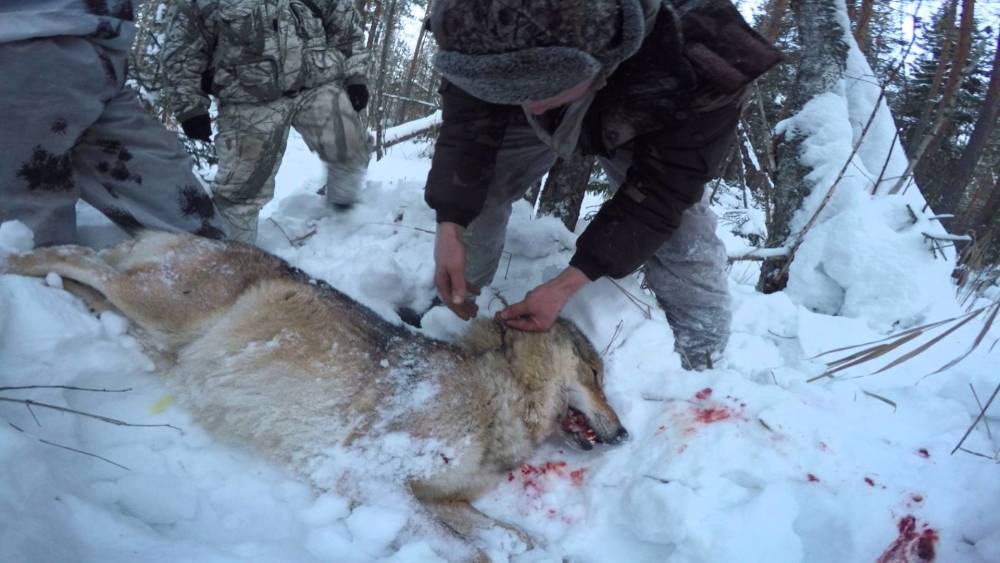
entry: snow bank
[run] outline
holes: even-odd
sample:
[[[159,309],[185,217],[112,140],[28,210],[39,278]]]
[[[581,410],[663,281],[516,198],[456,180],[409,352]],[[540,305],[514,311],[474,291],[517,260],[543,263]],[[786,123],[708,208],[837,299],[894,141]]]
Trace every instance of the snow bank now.
[[[873,327],[883,329],[912,326],[934,307],[941,313],[951,312],[943,305],[955,252],[932,250],[924,234],[944,234],[941,224],[926,219],[931,213],[918,189],[911,180],[902,194],[887,196],[908,165],[906,156],[895,135],[895,124],[879,88],[880,78],[875,75],[849,33],[844,34],[849,47],[845,77],[836,89],[810,100],[800,112],[777,125],[776,131],[803,137],[800,160],[810,171],[806,178],[814,188],[792,220],[791,229],[794,234],[804,229],[836,182],[846,162],[851,161],[795,257],[789,273],[788,293],[795,301],[815,311],[864,319]],[[850,28],[844,13],[838,15],[845,30]]]

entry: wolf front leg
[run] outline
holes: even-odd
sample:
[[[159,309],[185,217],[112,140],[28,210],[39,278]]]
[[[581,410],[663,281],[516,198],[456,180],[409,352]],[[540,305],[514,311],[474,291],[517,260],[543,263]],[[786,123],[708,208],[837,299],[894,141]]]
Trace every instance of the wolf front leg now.
[[[439,500],[435,501],[421,501],[424,506],[451,532],[464,541],[470,543],[484,532],[496,527],[505,530],[525,545],[525,550],[532,550],[536,544],[535,540],[526,532],[515,526],[497,520],[483,513],[474,507],[466,500]],[[482,557],[482,561],[490,561],[487,555],[477,548]]]

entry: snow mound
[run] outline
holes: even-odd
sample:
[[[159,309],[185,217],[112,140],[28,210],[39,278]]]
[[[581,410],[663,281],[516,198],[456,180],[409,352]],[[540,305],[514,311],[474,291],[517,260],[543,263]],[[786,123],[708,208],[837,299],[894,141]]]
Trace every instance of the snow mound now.
[[[924,236],[921,222],[914,221],[903,198],[887,196],[845,209],[815,227],[800,248],[791,266],[787,292],[793,300],[816,312],[862,319],[878,330],[910,326],[923,320],[926,313],[938,303],[941,296],[953,291],[950,282],[951,261],[935,255]]]

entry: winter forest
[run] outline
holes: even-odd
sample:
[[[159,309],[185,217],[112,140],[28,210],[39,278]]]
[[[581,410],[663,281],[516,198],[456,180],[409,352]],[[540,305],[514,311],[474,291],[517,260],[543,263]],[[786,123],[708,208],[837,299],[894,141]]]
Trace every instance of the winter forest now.
[[[993,0],[733,0],[748,22],[783,52],[784,61],[751,85],[718,178],[706,186],[726,251],[734,314],[730,342],[721,362],[700,373],[682,370],[664,314],[640,273],[591,283],[562,310],[592,342],[605,364],[605,393],[632,437],[625,445],[579,452],[553,439],[473,504],[477,510],[529,534],[533,546],[498,525],[474,540],[495,562],[757,562],[1000,563],[1000,126],[1000,2]],[[170,390],[122,315],[92,312],[53,274],[42,280],[0,273],[0,561],[242,561],[431,562],[460,560],[430,534],[407,525],[419,510],[392,494],[375,491],[360,502],[314,487],[301,476],[200,429]],[[332,215],[319,194],[326,171],[294,131],[277,177],[275,196],[261,214],[257,245],[353,298],[389,322],[438,340],[456,341],[468,326],[434,301],[434,217],[422,195],[442,118],[434,37],[422,23],[436,0],[354,0],[368,51],[370,103],[361,115],[374,147],[361,203],[349,214]],[[579,236],[612,192],[608,174],[593,157],[563,158],[514,208],[497,278],[477,299],[481,316],[490,316],[566,266]],[[134,16],[138,32],[129,57],[129,81],[146,109],[183,140],[200,176],[210,184],[218,165],[212,144],[185,138],[164,90],[159,56],[168,0],[147,0]],[[90,207],[77,206],[82,238],[105,247],[125,236]],[[0,225],[0,257],[32,249],[31,233],[12,222]],[[357,473],[392,475],[395,469],[375,454],[337,461]]]

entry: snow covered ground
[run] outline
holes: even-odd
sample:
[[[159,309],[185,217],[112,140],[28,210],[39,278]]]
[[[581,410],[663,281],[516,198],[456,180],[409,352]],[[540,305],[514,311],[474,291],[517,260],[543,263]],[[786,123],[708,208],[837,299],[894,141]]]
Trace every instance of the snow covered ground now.
[[[825,368],[811,356],[840,346],[875,340],[891,329],[957,314],[945,263],[891,242],[867,248],[860,256],[847,252],[868,234],[917,238],[897,217],[900,207],[881,202],[869,212],[846,216],[816,240],[816,254],[826,256],[824,278],[851,282],[847,294],[810,286],[809,272],[793,273],[797,290],[766,296],[754,292],[755,264],[736,263],[730,277],[736,307],[732,339],[723,365],[701,374],[682,371],[665,317],[635,275],[619,283],[595,282],[574,299],[565,311],[605,354],[608,395],[632,437],[624,446],[579,452],[551,442],[476,504],[484,512],[522,527],[542,541],[530,552],[500,529],[481,540],[495,561],[652,562],[1000,562],[1000,464],[969,453],[949,454],[979,410],[970,383],[984,402],[997,383],[997,356],[986,354],[998,331],[964,363],[929,378],[924,376],[967,349],[981,325],[972,322],[920,356],[882,374],[868,375],[888,359],[807,384]],[[0,276],[0,386],[58,385],[131,390],[105,393],[60,389],[4,390],[0,399],[28,399],[143,424],[169,424],[181,429],[125,427],[20,403],[0,402],[0,562],[242,561],[442,561],[422,538],[399,538],[408,508],[388,502],[351,508],[349,500],[312,489],[308,483],[248,451],[222,445],[198,428],[172,398],[121,317],[109,312],[95,318],[81,302],[60,289],[60,279]],[[261,225],[259,244],[398,323],[397,307],[424,311],[431,303],[433,216],[422,200],[422,187],[429,165],[426,142],[401,143],[371,167],[363,204],[349,214],[331,215],[315,191],[322,183],[322,167],[294,133],[278,178],[278,193]],[[514,211],[503,264],[492,291],[480,296],[481,315],[499,308],[495,292],[513,300],[566,265],[576,238],[553,219],[533,219],[526,203]],[[426,313],[422,329],[431,336],[452,340],[464,324],[440,307]],[[980,425],[963,447],[990,457],[1000,450],[1000,439]],[[10,223],[0,229],[0,253],[30,247],[26,234]],[[114,239],[114,230],[84,211],[85,236],[98,245]],[[850,316],[829,316],[801,306],[819,300]],[[720,226],[720,234],[734,251],[746,244]],[[45,444],[41,440],[87,452],[103,459]],[[988,421],[1000,432],[996,413]]]

